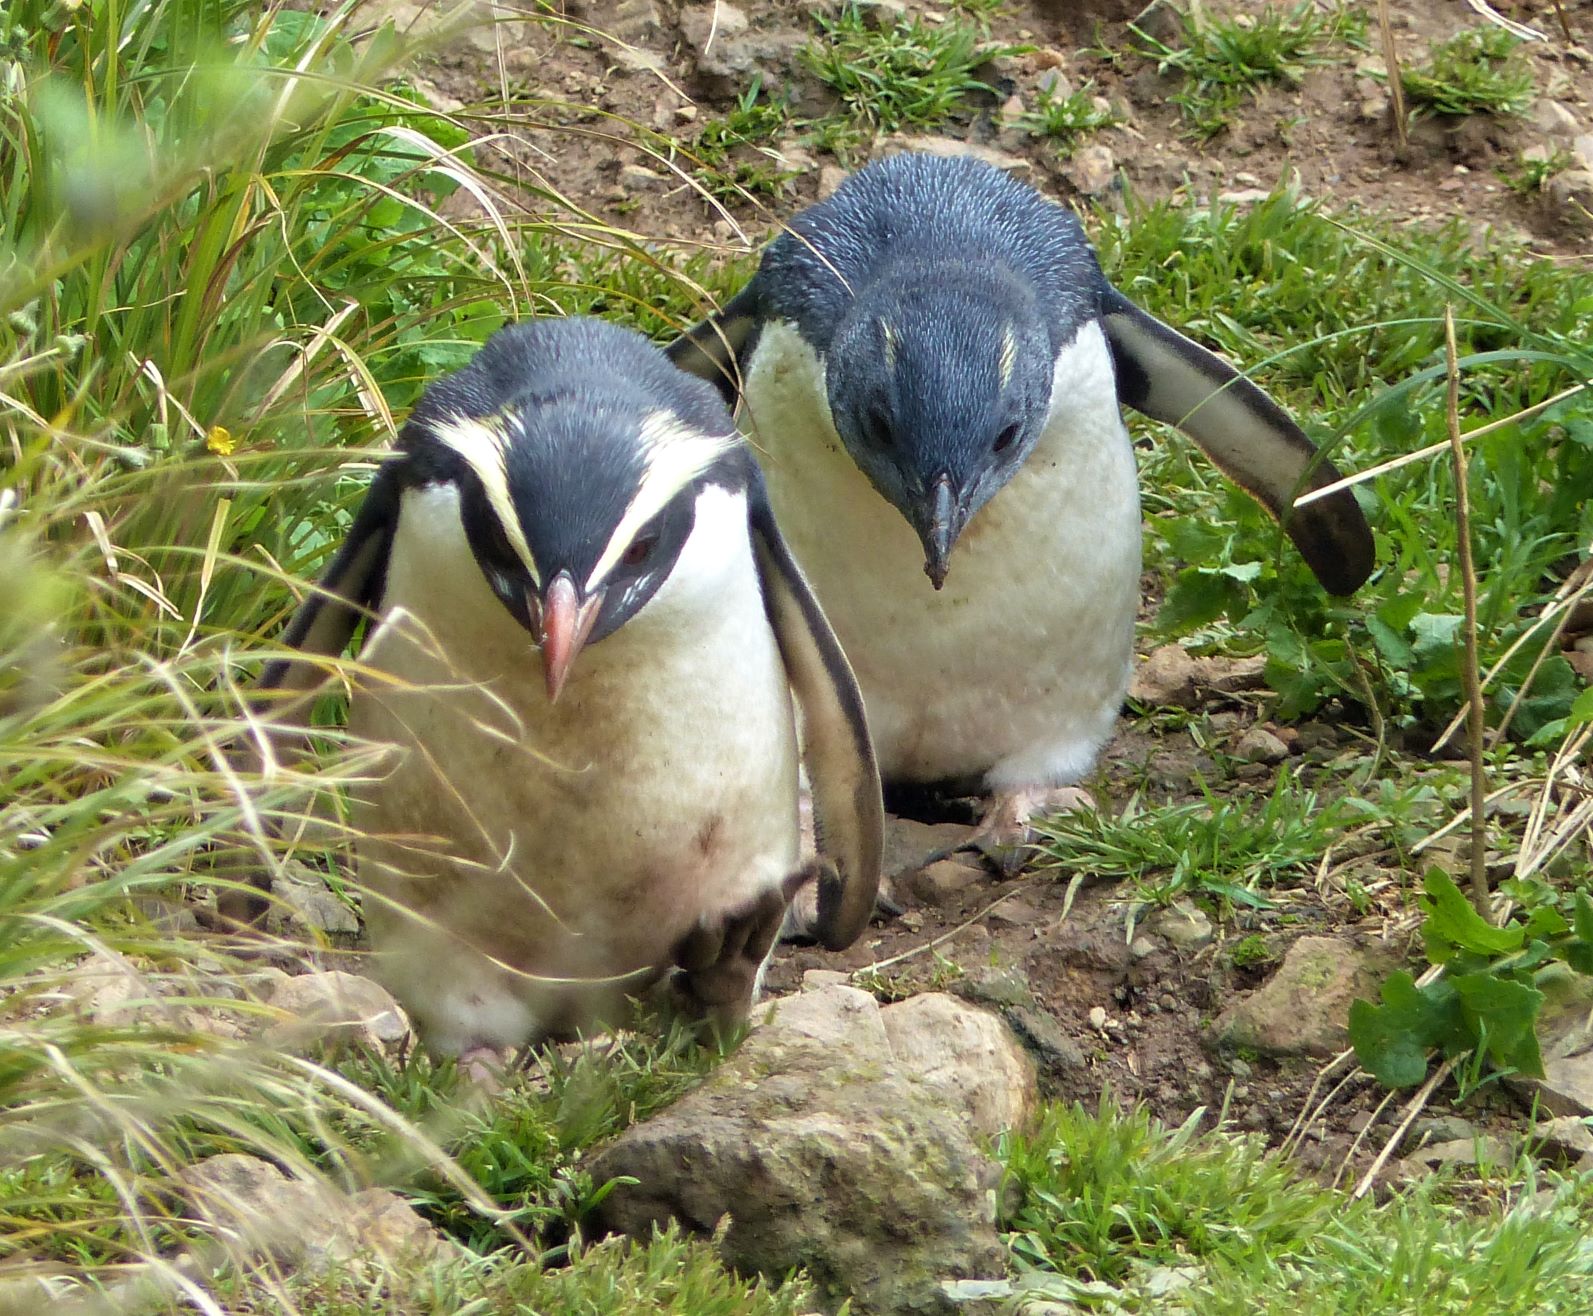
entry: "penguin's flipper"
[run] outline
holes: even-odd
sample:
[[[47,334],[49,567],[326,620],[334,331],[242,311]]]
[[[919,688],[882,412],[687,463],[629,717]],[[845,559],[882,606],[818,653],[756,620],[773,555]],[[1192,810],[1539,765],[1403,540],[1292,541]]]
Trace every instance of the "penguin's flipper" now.
[[[767,611],[802,718],[802,739],[813,799],[816,841],[821,865],[814,936],[829,950],[849,947],[863,931],[875,909],[883,847],[883,806],[880,780],[860,694],[847,659],[777,528],[760,476],[754,473],[748,487],[749,523]]]
[[[691,328],[664,349],[666,355],[678,367],[715,385],[728,405],[734,408],[739,392],[743,364],[755,343],[761,323],[761,300],[754,279],[715,313]]]
[[[1189,433],[1227,476],[1259,500],[1280,522],[1324,587],[1333,594],[1349,595],[1365,581],[1374,567],[1374,542],[1370,528],[1351,490],[1347,489],[1303,507],[1292,507],[1295,496],[1339,480],[1339,471],[1319,454],[1307,436],[1273,399],[1220,358],[1139,308],[1113,288],[1103,298],[1103,325],[1114,358],[1120,398],[1135,409]]]
[[[321,658],[335,658],[344,652],[360,621],[381,598],[401,493],[397,464],[388,461],[378,469],[344,543],[314,589],[304,598],[281,639],[284,648]],[[260,771],[270,753],[279,756],[301,728],[327,673],[321,664],[286,656],[268,661],[255,687],[261,709],[267,715],[252,737],[235,742],[230,756],[247,770]],[[267,911],[271,874],[253,868],[241,883],[218,893],[220,915],[235,925],[258,926]]]
[[[398,463],[388,462],[378,468],[345,541],[319,581],[298,608],[281,640],[284,647],[308,655],[332,659],[344,653],[360,621],[377,604],[382,594],[402,490]],[[320,683],[323,672],[316,664],[284,656],[267,663],[256,686],[260,690],[302,691]]]

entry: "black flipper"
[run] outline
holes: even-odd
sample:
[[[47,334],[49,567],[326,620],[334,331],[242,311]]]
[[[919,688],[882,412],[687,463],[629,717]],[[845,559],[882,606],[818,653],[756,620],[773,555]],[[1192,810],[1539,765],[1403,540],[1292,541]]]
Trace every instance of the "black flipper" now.
[[[1175,426],[1193,438],[1227,476],[1259,500],[1281,523],[1323,586],[1332,594],[1350,595],[1366,580],[1375,565],[1373,534],[1351,490],[1345,490],[1303,507],[1293,507],[1294,497],[1340,479],[1339,472],[1319,454],[1307,436],[1273,399],[1220,358],[1139,308],[1113,288],[1103,298],[1103,323],[1117,370],[1119,396],[1125,403],[1155,419]]]
[[[321,658],[335,658],[345,651],[360,621],[380,604],[402,491],[401,462],[389,461],[378,468],[344,543],[314,589],[303,600],[282,637],[284,647]],[[326,682],[326,669],[319,663],[284,657],[269,661],[256,685],[265,722],[255,733],[269,738],[271,752],[276,753],[300,728],[319,689]],[[225,918],[237,924],[257,925],[266,913],[270,875],[257,868],[249,874],[248,885],[222,891],[217,908]],[[256,770],[268,749],[257,740],[238,745],[234,756]]]
[[[821,865],[815,937],[829,950],[849,947],[865,929],[875,909],[883,847],[883,809],[881,785],[862,700],[849,663],[777,527],[760,474],[755,471],[748,483],[749,524],[766,607],[802,717],[803,749],[813,796],[816,842]]]
[[[755,277],[717,312],[702,321],[666,347],[664,352],[675,365],[714,384],[730,408],[734,410],[739,394],[743,366],[756,341],[762,322],[760,298]]]

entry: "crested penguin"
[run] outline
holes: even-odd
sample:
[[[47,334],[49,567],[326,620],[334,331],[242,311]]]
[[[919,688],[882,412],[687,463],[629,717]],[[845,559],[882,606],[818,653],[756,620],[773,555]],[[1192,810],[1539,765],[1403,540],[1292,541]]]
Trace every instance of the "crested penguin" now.
[[[363,740],[391,747],[381,776],[358,789],[352,811],[364,908],[378,974],[406,1007],[428,1048],[474,1065],[510,1048],[612,1020],[622,1000],[674,969],[677,992],[694,1011],[732,1019],[747,1009],[793,893],[816,880],[819,942],[839,950],[857,938],[874,908],[882,840],[880,785],[857,688],[843,653],[777,529],[758,467],[719,396],[634,332],[592,320],[548,318],[500,330],[465,367],[428,388],[375,477],[340,552],[285,634],[290,654],[265,670],[260,684],[300,711],[324,674],[312,656],[338,656],[368,618],[349,726]],[[799,851],[799,757],[811,782],[819,857],[804,863]]]
[[[1222,470],[1276,515],[1323,585],[1336,594],[1352,593],[1373,569],[1373,535],[1349,491],[1294,509],[1294,496],[1338,478],[1280,406],[1224,361],[1135,306],[1106,280],[1076,215],[978,159],[904,153],[872,163],[796,218],[764,252],[754,278],[719,311],[669,346],[670,358],[742,401],[742,424],[756,438],[776,515],[855,668],[885,784],[992,795],[974,843],[1011,870],[1031,812],[1070,804],[1114,727],[1130,673],[1141,560],[1141,519],[1133,448],[1119,408],[1124,403],[1191,434]]]

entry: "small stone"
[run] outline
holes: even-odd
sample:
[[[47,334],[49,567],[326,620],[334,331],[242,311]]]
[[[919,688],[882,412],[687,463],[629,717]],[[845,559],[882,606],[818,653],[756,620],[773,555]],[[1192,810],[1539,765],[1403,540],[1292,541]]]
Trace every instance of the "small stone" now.
[[[1035,1002],[1026,980],[1021,973],[1013,969],[976,968],[955,984],[954,989],[957,995],[971,1001],[1003,1007],[1032,1006]]]
[[[699,115],[699,107],[694,104],[687,103],[675,107],[674,115],[677,120],[684,123],[695,122]]]
[[[1262,188],[1245,188],[1220,192],[1218,198],[1219,202],[1239,206],[1246,206],[1256,204],[1268,200],[1272,194],[1269,190]]]
[[[699,58],[707,53],[716,42],[725,42],[747,31],[749,25],[746,14],[736,7],[721,0],[705,4],[689,4],[683,8],[679,22],[681,36],[684,43]]]
[[[1230,1072],[1238,1079],[1245,1079],[1250,1077],[1252,1073],[1252,1066],[1240,1057],[1233,1057],[1229,1063]]]
[[[1130,682],[1129,697],[1140,703],[1153,706],[1194,707],[1201,702],[1207,691],[1228,694],[1260,687],[1266,659],[1262,656],[1235,658],[1217,656],[1196,658],[1176,643],[1157,647],[1136,668]]]
[[[1412,1141],[1424,1140],[1430,1143],[1462,1141],[1475,1138],[1479,1131],[1471,1121],[1454,1114],[1442,1114],[1417,1120],[1413,1125],[1410,1136]]]
[[[1180,899],[1148,916],[1142,925],[1147,933],[1160,937],[1183,950],[1190,951],[1201,949],[1213,940],[1214,932],[1210,918],[1204,911],[1184,900]]]
[[[646,189],[664,180],[664,175],[641,164],[626,164],[619,169],[619,179],[621,186],[629,190]]]
[[[1049,1070],[1078,1070],[1085,1066],[1086,1058],[1080,1046],[1063,1031],[1059,1023],[1051,1013],[1035,1006],[1016,1006],[1006,1011],[1006,1017],[1018,1035],[1039,1057]]]
[[[935,862],[913,874],[907,884],[909,891],[917,898],[929,905],[942,906],[959,904],[962,895],[971,887],[983,881],[985,876],[982,870],[955,859],[948,859]]]
[[[941,852],[953,851],[965,843],[973,831],[970,826],[955,823],[929,824],[888,814],[885,820],[884,844],[881,860],[881,871],[887,877],[898,877],[917,872],[929,856]]]
[[[266,1004],[287,1016],[269,1030],[268,1038],[277,1045],[304,1046],[315,1040],[335,1045],[355,1041],[376,1049],[400,1041],[408,1034],[408,1023],[401,1009],[386,989],[370,979],[336,969],[286,977],[272,988]]]
[[[1576,1164],[1593,1155],[1593,1134],[1584,1118],[1572,1116],[1563,1116],[1538,1123],[1533,1130],[1533,1139],[1539,1144],[1537,1154],[1539,1159]]]
[[[232,1152],[212,1157],[177,1172],[200,1216],[225,1235],[240,1237],[251,1250],[312,1271],[365,1252],[389,1261],[433,1261],[456,1253],[459,1249],[443,1237],[394,1192],[371,1188],[351,1197],[326,1184],[290,1178],[267,1160]]]
[[[1545,190],[1551,202],[1563,212],[1566,217],[1574,223],[1586,223],[1593,219],[1593,169],[1572,169],[1559,172],[1549,179]]]
[[[1000,107],[999,116],[1001,123],[1006,126],[1016,126],[1021,123],[1025,116],[1026,111],[1022,98],[1017,95],[1012,95]]]
[[[1146,936],[1141,935],[1135,937],[1130,946],[1131,955],[1137,960],[1143,960],[1155,954],[1158,948],[1155,942]]]
[[[1107,1013],[1103,1006],[1091,1007],[1087,1017],[1089,1026],[1098,1032],[1105,1032],[1107,1021]]]
[[[846,986],[850,984],[851,975],[843,971],[824,969],[809,969],[804,971],[802,982],[802,991],[820,990],[832,987]]]
[[[273,883],[272,893],[285,904],[301,922],[310,928],[331,934],[346,935],[357,935],[360,930],[359,920],[352,910],[328,890],[322,882],[280,879]]]
[[[844,182],[848,175],[848,171],[836,165],[825,165],[820,168],[818,179],[818,194],[820,199],[828,198]]]
[[[1103,145],[1089,145],[1078,150],[1069,162],[1066,172],[1070,180],[1078,191],[1085,196],[1099,196],[1108,191],[1116,181],[1117,169],[1115,158],[1110,148]]]
[[[1571,149],[1571,154],[1576,167],[1582,170],[1593,170],[1593,134],[1581,134],[1574,139]]]
[[[1046,97],[1053,101],[1063,101],[1071,97],[1076,92],[1073,84],[1060,69],[1052,69],[1042,74],[1037,81],[1037,86]]]
[[[1529,118],[1536,129],[1552,139],[1570,140],[1578,134],[1580,126],[1576,115],[1566,106],[1552,99],[1541,98],[1533,105]]]
[[[977,143],[947,136],[924,135],[920,136],[891,136],[885,144],[892,154],[896,151],[919,152],[942,156],[971,156],[1007,172],[1029,172],[1032,168],[1031,162],[1022,157]]]
[[[1400,1162],[1408,1170],[1433,1169],[1448,1165],[1487,1165],[1495,1167],[1510,1163],[1509,1149],[1502,1139],[1486,1135],[1480,1137],[1433,1144],[1420,1148]]]
[[[1274,764],[1282,762],[1289,757],[1288,747],[1272,732],[1260,727],[1252,727],[1243,734],[1236,743],[1233,751],[1234,757],[1252,763]]]
[[[1051,48],[1040,48],[1030,52],[1029,59],[1031,66],[1037,70],[1053,70],[1065,67],[1068,62],[1068,57],[1064,52]]]
[[[1357,998],[1376,1000],[1382,981],[1399,960],[1389,947],[1378,945],[1362,948],[1342,938],[1307,936],[1296,941],[1273,976],[1256,991],[1225,1009],[1216,1021],[1211,1035],[1222,1045],[1251,1048],[1268,1055],[1331,1055],[1348,1045],[1347,1019],[1350,1003]]]

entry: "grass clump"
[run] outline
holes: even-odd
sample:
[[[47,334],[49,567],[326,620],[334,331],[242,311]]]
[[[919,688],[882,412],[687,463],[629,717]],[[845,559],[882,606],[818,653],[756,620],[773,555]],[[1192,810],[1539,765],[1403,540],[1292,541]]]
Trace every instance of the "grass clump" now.
[[[1032,135],[1052,139],[1063,156],[1070,155],[1081,138],[1120,121],[1111,109],[1097,105],[1094,82],[1087,83],[1065,95],[1058,95],[1052,89],[1041,87],[1034,108],[1025,115],[1021,125]]]
[[[1401,72],[1402,87],[1413,110],[1432,114],[1456,116],[1480,113],[1510,115],[1522,113],[1533,96],[1534,82],[1530,68],[1515,55],[1521,40],[1502,28],[1489,24],[1462,32],[1432,47],[1426,65]]]
[[[1585,1242],[1590,1213],[1590,1190],[1582,1179],[1539,1176],[1523,1161],[1492,1182],[1481,1210],[1452,1203],[1443,1184],[1432,1181],[1378,1204],[1299,1179],[1284,1160],[1264,1151],[1258,1138],[1196,1132],[1204,1111],[1172,1129],[1139,1110],[1121,1111],[1107,1098],[1093,1114],[1080,1106],[1048,1108],[1032,1136],[1010,1136],[1002,1145],[1010,1203],[1002,1222],[1023,1272],[1009,1289],[1033,1302],[1064,1300],[1081,1310],[1149,1314],[1175,1309],[1193,1316],[1236,1316],[1284,1310],[1315,1316],[1370,1311],[1395,1316],[1480,1316],[1504,1310],[1562,1316],[1584,1310],[1593,1285],[1593,1251]]]
[[[778,156],[761,145],[778,139],[789,126],[791,117],[787,100],[770,98],[763,93],[761,75],[756,75],[730,111],[703,124],[692,150],[707,169],[704,183],[712,195],[728,199],[749,195],[777,198],[783,195],[798,173],[780,164]]]
[[[1540,614],[1593,534],[1593,391],[1574,389],[1593,374],[1593,278],[1492,241],[1479,243],[1471,226],[1455,224],[1433,231],[1348,224],[1282,193],[1250,210],[1162,205],[1138,208],[1124,221],[1099,225],[1094,235],[1109,277],[1136,301],[1243,365],[1327,447],[1339,468],[1352,470],[1445,440],[1443,317],[1446,304],[1457,307],[1463,431],[1507,419],[1571,391],[1552,406],[1469,445],[1484,667],[1490,704],[1500,714],[1519,696],[1540,644],[1511,645],[1541,628]],[[1426,736],[1460,705],[1461,679],[1455,641],[1462,613],[1453,518],[1454,486],[1448,462],[1423,460],[1362,487],[1383,567],[1348,603],[1328,598],[1261,508],[1175,438],[1141,455],[1149,561],[1169,572],[1159,629],[1203,646],[1262,649],[1281,718],[1299,717],[1333,698],[1378,709],[1388,727]],[[1538,667],[1510,726],[1528,742],[1561,734],[1579,684],[1564,657],[1553,652]],[[1321,295],[1330,269],[1334,296]]]
[[[1296,786],[1291,773],[1282,771],[1269,795],[1259,802],[1252,796],[1218,797],[1203,786],[1204,801],[1147,807],[1136,793],[1117,816],[1094,810],[1073,810],[1036,823],[1042,846],[1057,866],[1110,879],[1127,879],[1143,902],[1164,906],[1181,896],[1207,894],[1235,904],[1261,908],[1270,904],[1260,888],[1284,883],[1316,863],[1340,834],[1347,816],[1339,804],[1322,802],[1314,792]]]
[[[859,6],[849,3],[833,16],[815,16],[821,35],[802,49],[801,61],[840,98],[843,114],[854,125],[883,135],[907,128],[933,129],[967,112],[974,97],[993,94],[993,88],[975,76],[976,69],[1010,49],[985,45],[978,26],[957,18],[933,25],[916,16],[880,26]]]
[[[1368,20],[1364,12],[1345,6],[1324,12],[1311,0],[1305,0],[1290,10],[1266,5],[1257,12],[1213,19],[1193,9],[1180,15],[1182,45],[1169,45],[1134,27],[1137,54],[1156,61],[1159,72],[1177,71],[1183,74],[1184,86],[1170,99],[1181,107],[1192,136],[1206,139],[1226,130],[1243,99],[1267,84],[1298,85],[1308,68],[1329,63],[1334,45],[1364,46]]]

